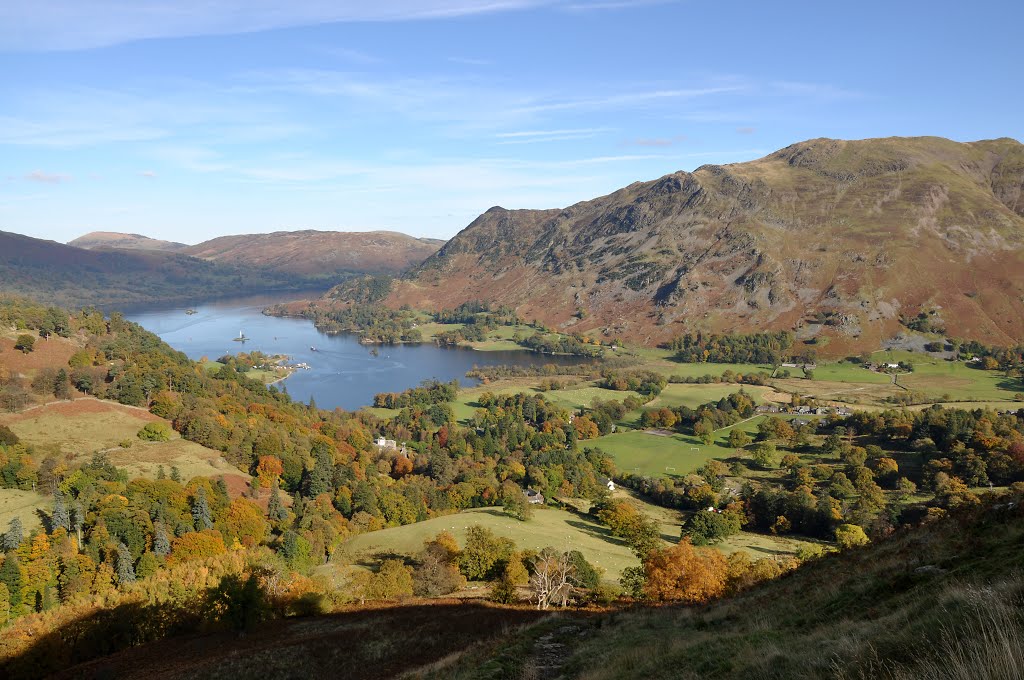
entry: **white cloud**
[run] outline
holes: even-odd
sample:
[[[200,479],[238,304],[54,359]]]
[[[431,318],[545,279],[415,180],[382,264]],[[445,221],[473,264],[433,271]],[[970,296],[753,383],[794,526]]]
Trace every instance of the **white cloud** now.
[[[0,3],[0,50],[30,51],[87,49],[146,39],[235,34],[336,22],[376,22],[426,20],[516,10],[558,4],[558,0],[375,0],[291,0],[287,4],[277,0],[71,0],[50,0],[39,2],[14,0]]]
[[[25,179],[32,182],[48,184],[57,184],[69,181],[71,179],[69,175],[47,172],[40,170],[35,170],[25,174]]]
[[[150,170],[146,170],[139,172],[139,175],[145,178],[153,179],[157,177],[157,172]]]

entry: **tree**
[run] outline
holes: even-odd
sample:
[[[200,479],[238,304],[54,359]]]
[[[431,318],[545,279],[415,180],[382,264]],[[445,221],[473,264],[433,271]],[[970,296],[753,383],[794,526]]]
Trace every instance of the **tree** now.
[[[710,549],[704,550],[694,548],[688,539],[683,539],[676,546],[651,552],[644,562],[645,581],[644,594],[652,600],[667,601],[680,601],[691,604],[704,603],[725,593],[728,571],[726,560],[717,550]]]
[[[850,524],[842,524],[835,528],[835,535],[836,541],[839,547],[844,550],[853,547],[867,545],[870,541],[861,526]]]
[[[16,555],[12,553],[8,553],[4,559],[3,563],[0,567],[0,583],[4,584],[8,590],[10,606],[12,610],[17,611],[22,602],[22,595],[23,579],[21,569]]]
[[[759,442],[754,448],[751,456],[757,464],[764,468],[775,468],[778,464],[778,453],[775,445],[769,441]]]
[[[34,350],[35,340],[33,336],[26,334],[21,334],[17,336],[14,348],[26,354],[31,352]]]
[[[448,532],[441,532],[438,536],[424,542],[424,547],[418,558],[418,564],[413,573],[414,589],[415,595],[432,596],[445,595],[461,589],[466,586],[466,580],[459,571],[458,566],[459,550],[454,538]]]
[[[470,580],[486,580],[491,576],[496,565],[507,560],[514,551],[514,544],[508,539],[495,536],[491,530],[474,524],[467,531],[465,547],[459,556],[459,564],[461,572]]]
[[[270,496],[268,500],[268,515],[271,521],[276,522],[280,522],[286,520],[289,513],[281,501],[279,485],[275,478],[271,486]]]
[[[64,500],[63,495],[58,488],[54,494],[54,508],[51,517],[52,529],[62,528],[66,531],[71,532],[71,519],[70,514]]]
[[[23,525],[20,518],[16,517],[9,521],[8,531],[3,536],[3,542],[2,547],[4,551],[11,551],[16,550],[21,543],[24,537]]]
[[[412,596],[414,592],[413,570],[398,559],[389,559],[382,563],[378,572],[374,575],[365,591],[366,599],[394,599]]]
[[[171,470],[170,476],[171,480],[182,484],[182,478],[179,470],[177,466],[172,465]]]
[[[138,431],[137,436],[141,441],[165,442],[170,440],[171,436],[171,431],[167,424],[160,422],[153,422],[145,425]]]
[[[209,507],[207,500],[205,488],[201,486],[197,490],[193,503],[192,512],[193,521],[196,528],[200,530],[211,529],[213,524]]]
[[[157,556],[164,557],[170,553],[170,543],[167,535],[166,528],[163,522],[159,520],[154,523],[154,530],[153,551]]]
[[[728,443],[731,448],[744,448],[751,442],[751,438],[745,430],[735,428],[730,431]]]
[[[514,604],[518,599],[518,595],[516,586],[508,576],[503,574],[501,577],[492,583],[488,597],[490,601],[501,604]]]
[[[267,536],[268,527],[261,508],[251,501],[240,497],[232,501],[227,508],[222,511],[217,525],[227,545],[233,545],[236,540],[243,546],[252,547],[261,544]]]
[[[538,610],[546,610],[553,604],[565,605],[577,588],[572,584],[573,570],[572,564],[567,553],[542,555],[534,563],[533,574],[530,581],[532,599],[536,601]]]
[[[703,510],[695,513],[687,520],[682,529],[682,537],[689,537],[693,544],[700,546],[713,544],[739,532],[741,528],[741,520],[738,514],[730,512],[718,512]]]
[[[121,541],[117,547],[116,558],[117,580],[119,585],[123,586],[135,582],[136,576],[131,555],[126,545]]]
[[[522,521],[528,521],[532,516],[533,509],[528,502],[523,491],[519,486],[512,482],[506,481],[502,486],[502,494],[501,499],[502,505],[506,513],[513,517]]]

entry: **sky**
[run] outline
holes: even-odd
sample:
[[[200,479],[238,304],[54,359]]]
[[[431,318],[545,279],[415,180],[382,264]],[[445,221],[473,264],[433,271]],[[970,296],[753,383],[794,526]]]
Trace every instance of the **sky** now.
[[[1001,137],[1024,139],[1024,90],[1021,86],[1023,2],[918,0],[846,3],[796,1],[588,0],[3,0],[0,4],[0,229],[65,242],[92,230],[125,231],[192,244],[220,235],[300,229],[359,231],[382,229],[448,239],[488,208],[559,208],[678,170],[756,159],[795,142],[816,137],[857,138],[932,134],[962,141]]]

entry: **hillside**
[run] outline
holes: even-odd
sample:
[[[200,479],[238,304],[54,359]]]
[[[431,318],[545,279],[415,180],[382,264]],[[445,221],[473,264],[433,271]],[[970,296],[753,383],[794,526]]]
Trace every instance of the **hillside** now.
[[[861,678],[1002,678],[1019,677],[1024,665],[1024,638],[1019,611],[1023,591],[1019,569],[1024,537],[1024,516],[1020,506],[998,502],[910,529],[869,547],[821,558],[776,581],[768,582],[736,597],[702,607],[669,607],[540,616],[537,612],[440,601],[269,623],[241,637],[235,634],[191,634],[135,648],[67,670],[60,677],[218,677],[254,678],[271,676],[334,677],[340,670],[349,678],[413,677],[459,679],[550,677],[583,678]],[[47,650],[47,639],[9,666],[15,675]],[[89,621],[79,621],[80,630],[89,631]]]
[[[820,353],[838,355],[859,349],[872,349],[904,329],[900,322],[925,312],[933,329],[1003,345],[1024,335],[1024,146],[1011,138],[967,143],[925,137],[846,141],[819,139],[798,143],[755,161],[730,165],[705,165],[692,172],[678,172],[559,210],[488,210],[393,288],[388,304],[445,309],[479,298],[515,307],[523,319],[536,318],[567,332],[599,332],[649,344],[692,331],[796,330],[800,339],[816,338]]]
[[[26,296],[65,306],[100,305],[118,305],[154,302],[183,302],[259,292],[281,292],[308,289],[317,284],[313,279],[249,266],[245,267],[210,262],[176,253],[141,250],[108,249],[90,250],[7,232],[0,232],[0,293]]]
[[[180,252],[189,246],[185,244],[155,239],[138,234],[98,231],[89,233],[68,242],[68,245],[80,248],[88,249],[111,248],[137,250],[151,250]]]
[[[292,274],[330,278],[343,274],[398,274],[421,262],[438,250],[444,241],[429,239],[420,239],[396,232],[379,231],[371,232],[339,232],[306,230],[220,237],[184,249],[186,254],[202,259],[242,266],[261,266]]]

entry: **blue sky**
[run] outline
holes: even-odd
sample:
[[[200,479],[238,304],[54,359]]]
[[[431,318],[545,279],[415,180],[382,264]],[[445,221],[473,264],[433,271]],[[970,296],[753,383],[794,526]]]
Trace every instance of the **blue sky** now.
[[[0,229],[64,242],[91,230],[129,231],[192,244],[222,234],[310,228],[348,230],[389,229],[448,239],[493,204],[511,208],[557,208],[680,169],[754,159],[796,141],[817,137],[859,138],[898,135],[939,135],[963,141],[1006,136],[1024,140],[1022,4],[1010,2],[737,2],[577,0],[292,0],[283,3],[266,0],[12,0],[0,6]]]

